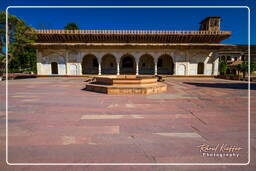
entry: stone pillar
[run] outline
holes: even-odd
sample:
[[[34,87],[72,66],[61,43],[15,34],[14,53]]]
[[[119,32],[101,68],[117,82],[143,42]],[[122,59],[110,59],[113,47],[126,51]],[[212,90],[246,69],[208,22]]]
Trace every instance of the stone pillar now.
[[[117,66],[117,75],[120,75],[120,65],[118,61]]]
[[[136,63],[135,62],[136,68],[136,75],[139,75],[139,62],[141,54],[137,53],[139,54],[134,54],[135,61]]]
[[[219,73],[219,60],[217,57],[213,63],[213,75],[218,75]]]
[[[116,58],[117,68],[117,75],[120,75],[120,58]]]
[[[151,54],[154,60],[154,75],[158,75],[158,68],[157,67],[158,59],[161,55],[161,53],[157,52]]]
[[[42,74],[42,70],[41,72],[42,68],[41,69],[42,61],[42,53],[38,50],[36,50],[37,62],[37,74],[40,75]]]
[[[98,66],[98,75],[101,75],[101,63],[99,61]]]
[[[154,64],[154,71],[155,73],[153,74],[157,75],[158,74],[157,71],[158,73],[157,68],[157,61],[155,61]]]
[[[173,69],[174,67],[173,71],[173,75],[176,75],[177,73],[177,67],[176,62],[173,61]]]
[[[98,75],[101,75],[101,60],[103,55],[101,54],[96,55],[99,57],[97,57],[98,63]]]
[[[140,62],[136,61],[136,75],[139,75],[139,63]]]
[[[70,70],[69,66],[68,61],[69,63],[69,51],[67,50],[65,50],[65,61],[66,69],[65,74],[67,75],[70,73],[69,68]]]
[[[83,69],[82,66],[82,53],[83,52],[79,51],[79,54],[78,63],[79,61],[78,66],[78,71],[79,75],[83,75],[82,70]]]

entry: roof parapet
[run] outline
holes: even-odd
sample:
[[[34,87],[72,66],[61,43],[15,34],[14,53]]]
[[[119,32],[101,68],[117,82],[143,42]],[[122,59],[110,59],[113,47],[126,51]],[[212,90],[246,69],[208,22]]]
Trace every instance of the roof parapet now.
[[[185,31],[159,30],[36,30],[36,34],[94,34],[98,35],[103,34],[120,35],[120,34],[124,35],[128,34],[147,35],[220,35],[227,34],[225,35],[230,35],[233,33],[230,31],[199,31],[195,30],[191,31]]]

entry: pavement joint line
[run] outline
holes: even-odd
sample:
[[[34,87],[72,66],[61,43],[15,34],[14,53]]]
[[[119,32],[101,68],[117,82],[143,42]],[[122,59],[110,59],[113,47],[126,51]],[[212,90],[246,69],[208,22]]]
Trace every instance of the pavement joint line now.
[[[207,123],[202,120],[193,113],[194,112],[189,111],[191,115],[192,115],[202,123],[205,125],[207,125]]]
[[[201,134],[198,133],[199,132],[201,131],[195,127],[191,125],[191,128],[195,130],[200,136],[207,141],[208,141],[208,138],[207,138]]]
[[[138,142],[137,144],[135,140],[136,137],[133,135],[132,135],[128,137],[132,137],[130,138],[135,142],[133,142],[135,146],[136,144],[137,148],[141,150],[145,156],[147,158],[153,160],[154,163],[158,163],[157,162],[156,158],[152,155],[150,155],[143,149],[143,145],[142,145]]]

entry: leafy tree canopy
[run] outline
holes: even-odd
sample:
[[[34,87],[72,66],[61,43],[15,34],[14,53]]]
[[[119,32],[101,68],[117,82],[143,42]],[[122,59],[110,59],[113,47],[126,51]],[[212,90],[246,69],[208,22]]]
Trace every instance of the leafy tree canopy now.
[[[77,24],[73,22],[69,23],[63,28],[66,30],[79,30],[79,28]]]
[[[248,71],[251,73],[255,71],[256,71],[256,63],[254,62],[250,62],[250,72],[249,69],[249,63],[246,61],[242,62],[244,63],[238,65],[237,68],[239,71],[246,73],[248,73]]]
[[[225,75],[228,68],[227,63],[225,60],[221,60],[219,63],[219,68],[221,75]]]
[[[32,43],[36,40],[36,35],[31,33],[35,32],[34,31],[34,29],[26,24],[23,20],[20,19],[15,16],[8,14],[8,41],[7,39],[8,45],[8,60],[9,64],[14,60],[19,60],[18,58],[24,57],[27,55],[28,51],[35,54],[34,50],[28,49],[28,45]],[[6,52],[5,50],[6,44],[6,12],[1,10],[0,15],[0,52],[1,56],[0,61],[1,66],[5,66],[6,60],[5,56]],[[2,67],[0,72],[4,70]],[[20,65],[19,68],[23,68]],[[23,60],[24,61],[28,62],[29,61]]]

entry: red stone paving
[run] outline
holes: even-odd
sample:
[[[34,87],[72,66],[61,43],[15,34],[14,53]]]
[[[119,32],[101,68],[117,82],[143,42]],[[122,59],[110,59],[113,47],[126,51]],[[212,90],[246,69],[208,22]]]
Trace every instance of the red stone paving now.
[[[82,90],[86,83],[83,78],[38,78],[34,79],[9,80],[9,104],[8,108],[9,114],[8,138],[9,142],[8,161],[12,163],[114,163],[213,163],[246,163],[248,159],[248,133],[248,96],[247,83],[243,82],[227,80],[202,78],[169,78],[166,82],[168,86],[168,92],[156,95],[109,95],[86,91]],[[226,170],[254,170],[256,166],[255,157],[256,148],[255,143],[256,135],[254,129],[256,124],[255,109],[256,83],[252,84],[251,97],[251,163],[247,166],[9,166],[5,162],[5,82],[0,82],[1,111],[0,115],[1,161],[1,170],[137,170]],[[219,145],[225,144],[238,146],[243,148],[239,152],[239,157],[204,157],[197,146],[202,144]]]

